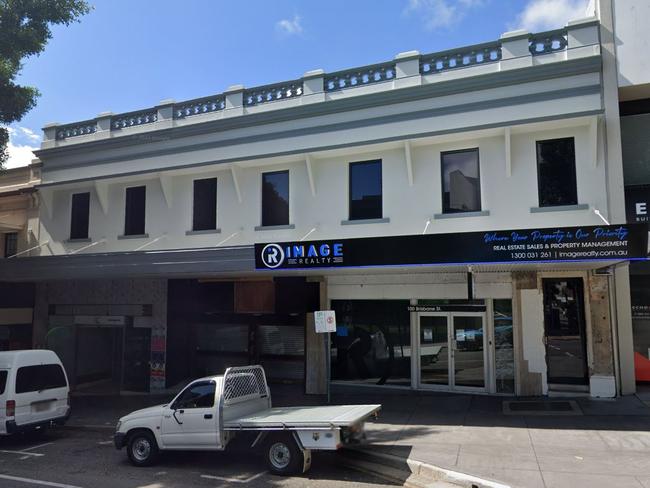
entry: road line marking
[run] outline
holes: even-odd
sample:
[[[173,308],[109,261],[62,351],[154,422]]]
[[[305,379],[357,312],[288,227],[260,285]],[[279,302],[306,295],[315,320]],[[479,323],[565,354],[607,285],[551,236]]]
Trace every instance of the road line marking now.
[[[81,488],[74,485],[64,484],[33,479],[17,477],[16,476],[4,475],[0,474],[0,479],[5,479],[19,482],[35,484],[59,488]]]
[[[45,454],[39,453],[35,453],[23,451],[22,451],[1,450],[0,449],[0,453],[6,453],[24,455],[29,456],[40,457],[45,456]]]
[[[207,479],[211,479],[229,482],[236,483],[246,484],[266,474],[266,470],[262,472],[258,473],[249,477],[245,479],[233,478],[223,477],[211,475],[199,475],[203,478]]]
[[[43,444],[42,444],[28,448],[21,450],[24,451],[29,451],[43,447],[53,444],[53,442],[48,442]]]

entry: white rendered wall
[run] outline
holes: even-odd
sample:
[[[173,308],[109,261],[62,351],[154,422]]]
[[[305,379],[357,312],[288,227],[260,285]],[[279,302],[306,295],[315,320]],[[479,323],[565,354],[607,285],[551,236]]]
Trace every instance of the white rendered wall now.
[[[532,373],[540,373],[542,376],[542,394],[546,395],[548,391],[547,376],[546,354],[543,340],[544,336],[544,323],[542,293],[535,289],[531,290],[520,290],[521,298],[522,320],[521,328],[523,339],[523,357],[528,363],[528,371]]]
[[[648,26],[650,19],[650,3],[646,0],[617,0],[613,1],[614,9],[616,53],[618,67],[618,81],[620,87],[645,84],[650,83],[650,60],[648,54],[650,50],[650,30]]]
[[[235,169],[242,200],[238,200],[231,170],[223,165],[204,166],[170,178],[169,207],[157,175],[132,177],[109,184],[107,214],[103,211],[92,182],[75,184],[74,188],[49,190],[52,196],[53,210],[51,216],[43,210],[41,221],[41,242],[50,241],[43,249],[43,255],[73,252],[89,243],[66,243],[69,236],[71,194],[80,191],[91,191],[89,236],[93,242],[106,240],[80,252],[133,251],[144,245],[150,250],[242,245],[263,242],[298,240],[308,234],[308,240],[369,236],[421,234],[429,220],[427,233],[463,232],[519,228],[588,225],[597,225],[603,223],[592,211],[597,208],[607,217],[605,164],[594,164],[591,137],[587,124],[573,126],[548,124],[534,132],[513,133],[511,139],[512,176],[505,176],[505,138],[501,134],[478,138],[457,136],[421,142],[412,146],[413,185],[409,186],[404,148],[393,146],[364,153],[358,149],[314,156],[311,162],[316,194],[312,196],[305,160],[274,164],[250,163]],[[533,213],[529,209],[538,206],[536,153],[535,141],[561,137],[575,137],[578,203],[589,205],[589,209]],[[490,212],[488,216],[435,219],[434,215],[442,212],[440,152],[466,148],[479,148],[482,209]],[[350,162],[382,158],[383,186],[383,216],[391,220],[387,223],[342,225],[341,221],[348,219],[348,166]],[[255,231],[261,223],[261,173],[287,169],[290,173],[290,223],[295,225],[294,229]],[[195,178],[217,177],[217,223],[220,233],[200,235],[186,235],[192,224],[192,183]],[[125,187],[147,185],[146,214],[146,231],[150,237],[143,239],[117,239],[124,231],[124,213]]]

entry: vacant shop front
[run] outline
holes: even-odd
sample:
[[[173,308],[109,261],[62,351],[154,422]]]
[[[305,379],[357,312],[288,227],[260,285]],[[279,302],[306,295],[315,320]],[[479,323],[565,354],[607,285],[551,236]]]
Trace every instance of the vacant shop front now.
[[[305,380],[305,362],[307,314],[319,308],[319,283],[300,278],[280,278],[260,280],[202,279],[169,280],[168,314],[167,381],[168,386],[173,386],[189,379],[224,372],[227,367],[254,364],[262,364],[270,381],[287,381],[301,383]]]

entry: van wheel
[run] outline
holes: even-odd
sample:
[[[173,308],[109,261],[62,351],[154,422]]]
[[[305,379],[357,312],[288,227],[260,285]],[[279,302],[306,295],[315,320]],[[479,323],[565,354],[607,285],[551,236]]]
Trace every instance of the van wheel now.
[[[150,432],[144,431],[139,431],[129,436],[129,439],[127,447],[127,452],[130,462],[135,466],[139,467],[148,466],[154,464],[158,457],[159,451],[155,438]]]
[[[285,476],[299,473],[304,463],[304,457],[295,440],[291,434],[277,434],[269,436],[266,441],[264,450],[267,467],[273,474]]]

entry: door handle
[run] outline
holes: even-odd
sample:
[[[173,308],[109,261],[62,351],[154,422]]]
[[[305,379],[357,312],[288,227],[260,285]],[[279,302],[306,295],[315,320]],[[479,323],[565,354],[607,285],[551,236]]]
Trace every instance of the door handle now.
[[[213,415],[211,414],[205,414],[204,417],[204,419],[212,419],[213,417]]]

